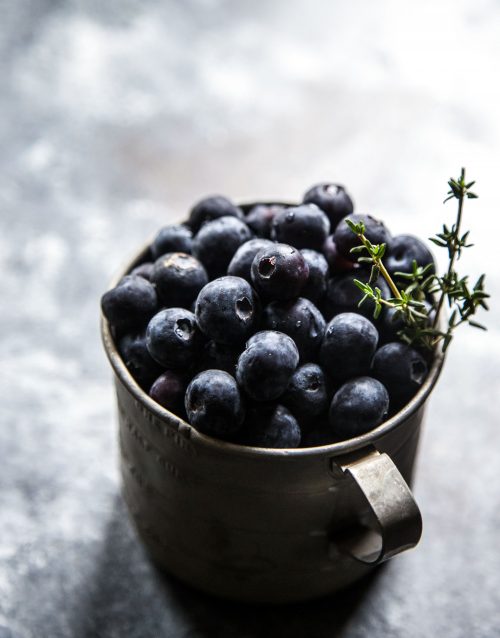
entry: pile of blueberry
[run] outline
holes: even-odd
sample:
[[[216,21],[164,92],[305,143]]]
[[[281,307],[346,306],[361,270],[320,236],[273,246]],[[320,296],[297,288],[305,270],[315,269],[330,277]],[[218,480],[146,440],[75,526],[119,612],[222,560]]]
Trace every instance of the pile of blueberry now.
[[[363,220],[369,241],[388,244],[384,263],[391,274],[411,271],[413,260],[422,266],[434,261],[429,249],[418,239],[409,235],[392,236],[383,223],[368,215],[354,214],[352,199],[341,185],[321,184],[309,189],[300,205],[262,204],[240,208],[223,196],[206,197],[192,208],[187,223],[163,227],[151,244],[148,257],[102,297],[102,308],[124,363],[138,384],[158,403],[183,418],[202,433],[234,443],[261,447],[288,448],[322,445],[353,437],[371,430],[409,401],[426,378],[429,362],[425,355],[399,341],[400,320],[387,310],[374,321],[370,303],[358,307],[361,294],[352,279],[366,277],[350,251],[358,241],[343,219]],[[386,299],[392,296],[384,280],[377,283]]]

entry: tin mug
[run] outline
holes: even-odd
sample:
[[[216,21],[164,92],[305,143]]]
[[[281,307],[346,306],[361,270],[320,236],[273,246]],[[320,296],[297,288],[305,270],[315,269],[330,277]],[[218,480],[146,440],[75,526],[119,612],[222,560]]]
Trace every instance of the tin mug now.
[[[123,495],[139,535],[153,560],[162,568],[188,584],[215,595],[235,600],[275,603],[301,601],[332,593],[357,581],[387,559],[418,544],[423,520],[410,488],[425,403],[439,375],[444,359],[436,354],[422,388],[400,412],[366,434],[348,440],[317,447],[275,450],[234,445],[202,434],[151,399],[134,381],[117,351],[108,323],[102,318],[101,329],[104,348],[113,369],[118,404],[120,457]],[[147,258],[146,248],[126,268],[122,276]]]

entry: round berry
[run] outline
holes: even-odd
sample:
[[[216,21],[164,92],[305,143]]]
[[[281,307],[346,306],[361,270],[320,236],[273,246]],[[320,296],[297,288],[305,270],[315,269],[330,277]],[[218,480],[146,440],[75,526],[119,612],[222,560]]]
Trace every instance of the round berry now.
[[[200,291],[196,303],[195,311],[199,327],[206,336],[218,342],[230,345],[243,342],[256,330],[260,317],[260,304],[257,296],[250,284],[245,280],[239,277],[226,276],[211,281]]]
[[[153,274],[154,263],[150,262],[146,262],[137,266],[130,272],[130,276],[137,276],[142,277],[147,280],[151,282],[152,272]]]
[[[313,204],[304,204],[299,206],[287,208],[276,214],[272,222],[271,235],[272,239],[279,242],[292,245],[297,248],[308,248],[320,250],[330,230],[330,223],[325,213]]]
[[[369,215],[359,214],[353,214],[348,217],[354,223],[364,222],[365,228],[364,236],[373,244],[380,244],[384,243],[388,245],[391,239],[391,235],[382,222]],[[337,249],[341,255],[348,259],[353,259],[353,255],[350,250],[361,243],[357,236],[351,230],[344,220],[339,222],[334,234],[334,239]]]
[[[309,270],[307,263],[301,253],[294,247],[284,244],[277,243],[257,253],[252,263],[251,270],[252,281],[258,292],[268,299],[282,300],[297,297],[307,281]]]
[[[400,408],[412,398],[422,385],[428,373],[428,366],[423,356],[415,349],[400,342],[391,342],[380,347],[373,358],[372,365],[372,375],[381,381],[386,387],[391,397],[391,408]]]
[[[142,389],[148,391],[154,381],[162,373],[162,368],[150,355],[146,345],[146,338],[144,333],[138,334],[125,334],[118,342],[118,350],[125,365],[134,379]]]
[[[344,187],[338,184],[323,183],[314,186],[307,191],[302,202],[315,204],[327,214],[333,231],[341,219],[353,213],[354,208],[352,200]]]
[[[292,413],[302,421],[309,421],[326,412],[328,408],[328,394],[327,381],[322,368],[318,365],[311,362],[300,367],[293,373],[286,391],[282,398],[283,403],[292,411]]]
[[[151,245],[151,253],[154,260],[167,253],[179,252],[191,254],[192,244],[192,232],[190,228],[182,224],[172,225],[163,227],[157,234]]]
[[[182,307],[189,308],[196,299],[199,292],[208,282],[208,275],[200,261],[191,255],[179,252],[165,254],[155,262],[152,277],[152,281],[156,286],[158,296],[163,305],[167,307]]]
[[[240,277],[251,283],[251,265],[256,254],[261,250],[275,245],[270,240],[262,238],[256,238],[248,241],[241,245],[237,250],[228,266],[227,273],[229,275]]]
[[[203,344],[203,338],[197,324],[195,315],[187,309],[181,308],[169,308],[161,311],[152,318],[147,327],[146,336],[147,347],[152,357],[159,363],[167,368],[180,369],[184,370],[195,362]]]
[[[227,268],[237,249],[252,237],[252,233],[243,221],[234,217],[225,216],[210,222],[205,223],[193,240],[192,253],[202,262],[211,278],[215,278],[226,274]]]
[[[101,299],[101,306],[103,314],[113,327],[118,329],[141,328],[145,326],[150,318],[158,309],[157,295],[154,286],[142,276],[125,276],[116,287],[104,294]]]
[[[278,331],[286,334],[293,339],[298,349],[301,361],[305,362],[313,360],[316,356],[323,338],[326,323],[321,313],[312,302],[307,299],[300,297],[294,300],[272,302],[263,310],[263,327],[268,330]]]
[[[205,434],[224,439],[233,436],[240,428],[244,420],[245,414],[241,394],[234,378],[229,374],[220,370],[207,370],[196,375],[187,388],[185,399],[185,408],[190,424],[199,431]]]
[[[186,387],[183,377],[177,372],[170,370],[166,370],[153,383],[149,391],[150,397],[162,406],[178,415],[182,414],[184,410],[184,398]]]
[[[392,238],[386,254],[384,258],[384,265],[392,276],[397,272],[410,273],[413,271],[413,261],[417,261],[417,266],[423,267],[429,264],[433,264],[435,270],[434,260],[432,254],[425,244],[416,237],[409,235],[399,235]]]
[[[263,238],[269,238],[271,234],[271,228],[274,217],[285,208],[283,205],[277,204],[258,204],[253,207],[245,217],[245,221],[255,234]]]
[[[330,273],[333,275],[351,271],[357,267],[356,260],[353,254],[350,259],[348,259],[339,253],[335,243],[333,235],[329,235],[326,240],[322,248],[322,251],[328,263],[330,269]]]
[[[320,362],[329,375],[336,381],[343,381],[352,377],[361,376],[369,372],[371,362],[376,350],[379,337],[378,332],[373,323],[360,314],[347,312],[336,315],[327,325],[320,352]]]
[[[257,401],[270,401],[279,397],[286,389],[290,379],[299,362],[299,353],[293,340],[283,333],[272,331],[260,331],[249,339],[243,352],[239,357],[236,370],[236,377],[239,384],[251,398]]]
[[[301,441],[301,429],[296,419],[284,406],[277,404],[261,404],[251,407],[247,412],[247,418],[237,441],[248,446],[278,449],[283,448],[298,448]]]
[[[191,209],[189,217],[189,224],[195,234],[202,226],[205,223],[221,217],[231,216],[239,219],[243,219],[243,214],[240,208],[232,203],[228,198],[218,195],[204,198],[200,201]]]
[[[389,403],[389,395],[384,385],[374,378],[364,376],[349,381],[340,387],[333,397],[330,408],[329,420],[335,436],[339,439],[347,439],[364,434],[383,422],[388,413]]]
[[[355,278],[363,280],[363,270],[335,276],[327,282],[327,289],[322,301],[322,308],[324,316],[328,320],[340,313],[347,312],[355,312],[370,318],[373,317],[374,305],[371,300],[366,300],[360,307],[359,303],[363,297],[363,293],[354,282]],[[388,299],[392,296],[389,287],[383,278],[380,276],[372,286],[380,288],[382,298]],[[370,275],[366,273],[366,278]]]
[[[316,303],[322,298],[325,293],[329,270],[328,264],[324,256],[319,252],[309,249],[304,249],[300,251],[308,266],[309,272],[308,278],[301,292],[302,296]]]

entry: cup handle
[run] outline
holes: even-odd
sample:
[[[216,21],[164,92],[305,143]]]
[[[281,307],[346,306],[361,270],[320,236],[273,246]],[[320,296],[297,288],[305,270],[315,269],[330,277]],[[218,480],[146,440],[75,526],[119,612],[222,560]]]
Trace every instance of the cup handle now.
[[[422,519],[421,514],[410,489],[388,454],[372,450],[367,454],[349,461],[342,462],[334,459],[337,471],[341,471],[343,476],[354,481],[366,500],[369,507],[367,520],[360,520],[355,527],[344,530],[331,539],[333,544],[332,550],[348,554],[356,560],[369,565],[375,565],[384,561],[401,552],[416,546],[422,534]]]

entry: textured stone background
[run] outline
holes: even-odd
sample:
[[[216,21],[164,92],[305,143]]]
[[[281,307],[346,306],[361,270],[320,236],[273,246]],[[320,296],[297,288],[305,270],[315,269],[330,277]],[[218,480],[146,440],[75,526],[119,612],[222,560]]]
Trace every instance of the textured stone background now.
[[[0,472],[0,638],[61,637],[291,638],[436,636],[493,638],[500,634],[500,442],[498,406],[500,388],[499,287],[495,234],[500,230],[498,203],[500,128],[500,3],[489,0],[401,3],[394,0],[335,2],[185,0],[181,2],[97,0],[0,0],[0,209],[1,213]],[[161,578],[147,560],[131,528],[119,496],[115,416],[110,372],[98,338],[98,301],[112,274],[158,226],[183,216],[194,199],[218,190],[238,199],[298,198],[310,184],[327,178],[347,183],[360,209],[384,216],[394,231],[432,235],[455,208],[441,206],[447,178],[465,164],[477,183],[480,200],[467,206],[466,219],[476,245],[461,267],[475,275],[486,270],[493,299],[487,335],[467,329],[458,337],[431,402],[419,459],[416,492],[426,524],[420,548],[391,562],[373,582],[332,599],[286,609],[261,609],[220,603]]]

